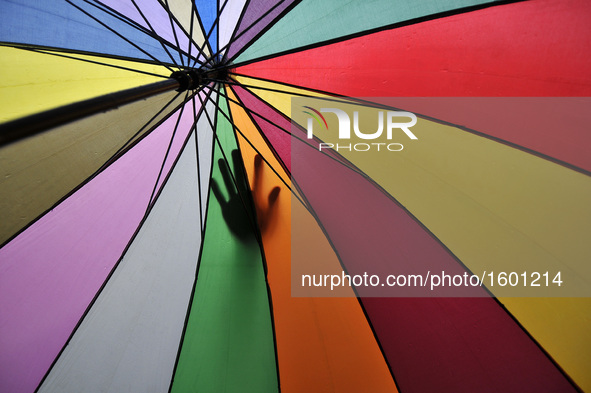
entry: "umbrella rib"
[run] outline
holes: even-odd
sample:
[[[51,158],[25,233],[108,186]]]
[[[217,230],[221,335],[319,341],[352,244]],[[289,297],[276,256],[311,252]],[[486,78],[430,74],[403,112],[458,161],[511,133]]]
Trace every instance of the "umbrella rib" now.
[[[325,156],[335,161],[339,164],[361,176],[366,179],[376,187],[381,192],[398,204],[399,204],[393,197],[370,177],[366,174],[360,170],[351,163],[352,167],[339,160],[338,160],[334,157],[325,153],[321,153]],[[257,115],[271,124],[285,131],[284,129],[271,121],[243,106],[247,111],[257,114]],[[297,184],[296,180],[292,178],[292,182],[296,185],[296,189],[297,189],[301,192],[301,191],[298,186],[297,188]],[[303,206],[307,208],[306,203],[301,200],[300,201],[303,205]],[[227,97],[227,99],[236,102],[233,100],[229,97]],[[309,145],[306,142],[306,144],[311,147],[315,147],[313,145]],[[299,138],[298,139],[305,143],[305,141],[304,141]],[[248,141],[246,137],[244,138]],[[289,132],[286,131],[288,134]],[[410,215],[413,217],[415,216]],[[241,105],[240,102],[239,105]],[[272,166],[271,169],[273,169]]]
[[[264,120],[268,123],[274,126],[283,132],[298,140],[311,148],[317,149],[316,147],[300,137],[295,135],[288,130],[274,122],[257,112],[245,106],[243,106],[245,110],[259,117]],[[325,152],[321,152],[321,154],[325,155],[331,159],[351,170],[367,178],[367,175],[362,172],[352,164],[348,165],[344,162],[330,155]],[[230,97],[225,96],[227,99],[240,105],[243,105]],[[234,84],[234,85],[242,87],[246,85],[240,84]],[[261,99],[266,105],[270,106],[267,102]],[[317,140],[317,137],[314,138]],[[257,96],[259,99],[261,98]],[[280,115],[284,116],[283,114]]]
[[[151,206],[143,216],[130,239],[125,247],[120,256],[86,308],[64,344],[38,385],[35,391],[39,390],[49,375],[74,336],[99,297],[116,270],[120,265],[144,224],[151,210]],[[179,160],[181,155],[179,154],[172,165],[171,169],[163,182],[163,185],[155,198],[155,202],[160,195],[162,190],[170,177],[175,167]],[[183,144],[181,151],[185,149],[192,133],[189,133]],[[178,97],[179,93],[175,98]],[[169,102],[167,106],[171,103]]]
[[[44,45],[34,45],[19,43],[0,41],[0,46],[22,49],[34,49],[46,51],[90,56],[134,62],[142,64],[146,64],[162,66],[168,65],[169,67],[174,66],[174,64],[168,63],[164,63],[160,61],[155,61],[151,59],[146,59],[134,57],[128,57],[120,55],[87,51],[67,48],[46,46]]]
[[[132,3],[135,7],[148,26],[149,28],[153,33],[153,34],[157,36],[157,34],[155,30],[136,2],[136,0],[131,0]],[[171,54],[166,46],[163,42],[159,41],[160,44],[175,65],[180,68],[180,66],[174,58],[175,57]]]
[[[195,1],[191,1],[193,17],[192,16],[191,22],[193,25],[193,20],[196,18],[199,24],[199,27],[204,35],[204,39],[202,44],[199,44],[193,40],[193,42],[198,51],[198,55],[191,57],[194,59],[193,64],[193,68],[198,61],[200,64],[204,64],[203,61],[198,60],[199,56],[202,56],[203,58],[207,58],[204,48],[207,47],[211,54],[211,46],[208,41],[210,33],[205,36],[205,27],[198,12]],[[193,31],[191,31],[191,36],[193,35]]]
[[[204,235],[205,227],[202,227],[199,252],[197,258],[193,283],[186,310],[184,322],[180,338],[178,343],[174,366],[171,375],[168,391],[168,393],[171,393],[174,382],[174,378],[177,371],[181,353],[185,339],[187,329],[195,295],[196,288],[200,270],[204,246]]]
[[[246,211],[249,218],[249,222],[252,227],[253,231],[257,232],[257,227],[253,217],[247,212],[250,212],[251,208],[249,208],[242,191],[240,186],[236,180],[234,175],[230,169],[228,172],[240,198],[241,203]],[[227,157],[223,147],[218,137],[217,130],[214,133],[214,138],[219,148],[225,162],[230,168],[230,162]],[[231,118],[221,110],[218,105],[218,112],[223,114],[227,118],[229,122],[233,125]],[[213,127],[211,120],[207,111],[204,111],[209,122]],[[200,96],[199,98],[202,106],[206,106],[205,105]],[[208,97],[208,99],[212,99]],[[257,240],[259,240],[257,236]]]
[[[240,134],[261,157],[287,187],[291,191],[291,187],[284,182],[282,178],[266,160],[261,154],[234,124],[230,116],[229,116],[222,110],[218,107],[218,111],[215,112],[224,115],[233,126],[234,130],[239,132]],[[265,276],[267,273],[267,268],[263,244],[260,235],[260,230],[255,222],[250,224],[253,225],[259,245],[265,271]],[[273,315],[272,316],[272,325],[274,336],[275,361],[277,373],[278,385],[280,380],[277,353],[277,349],[275,331],[275,325]],[[229,163],[220,142],[216,132],[214,135],[219,148],[227,164]],[[234,184],[237,188],[243,205],[245,204],[234,177],[230,171],[231,178]],[[272,298],[267,280],[267,290],[270,308],[272,308]],[[307,209],[308,208],[298,195],[292,192],[303,206]],[[208,120],[211,125],[211,121],[206,110],[205,112]],[[227,95],[218,91],[218,96],[221,95],[227,97]],[[180,355],[180,349],[179,351],[179,357],[177,357],[177,365]],[[199,268],[197,270],[196,280],[197,280]],[[170,393],[172,386],[172,380],[171,382],[171,387],[169,391]],[[250,198],[250,202],[253,203],[253,202]],[[182,340],[180,345],[182,347]],[[175,371],[176,369],[176,363],[175,365]]]
[[[298,199],[303,206],[312,216],[319,226],[319,227],[324,234],[327,240],[334,252],[342,267],[346,272],[346,269],[338,252],[320,219],[304,194],[296,179],[292,178],[291,180],[294,187],[302,197],[302,199],[298,198]],[[388,368],[390,374],[398,390],[400,390],[394,374],[378,336],[359,296],[357,296],[357,300],[362,310],[382,355],[383,358]],[[364,173],[356,172],[363,177],[367,177]],[[388,193],[385,194],[390,197]],[[356,292],[355,288],[352,289],[357,293]],[[248,109],[244,106],[245,109]],[[333,157],[327,156],[331,158]],[[298,195],[294,193],[294,195]],[[265,119],[270,122],[269,120]]]
[[[399,207],[426,233],[446,251],[457,264],[467,272],[471,274],[472,272],[454,252],[397,199],[385,190],[371,178],[367,178],[371,183],[395,204]],[[491,291],[487,286],[482,286],[483,289],[494,301],[516,324],[532,341],[573,387],[579,391],[578,385],[572,379],[555,360],[505,306]],[[378,345],[395,383],[397,388],[400,390],[392,368],[382,347],[381,343],[362,302],[362,298],[357,295],[358,300]],[[310,206],[310,210],[334,251],[344,270],[346,271],[345,267],[337,250],[312,206]],[[296,180],[292,180],[296,188],[301,193],[303,198],[307,200]],[[356,288],[352,289],[357,293]]]
[[[153,33],[140,24],[133,20],[99,0],[82,0],[86,3],[111,16],[123,22],[141,32],[151,37],[156,38]]]
[[[183,101],[183,104],[178,112],[178,114],[172,134],[166,151],[157,177],[151,194],[149,199],[147,208],[145,214],[147,215],[149,210],[153,205],[153,200],[158,188],[158,185],[163,172],[174,141],[177,133],[179,124],[183,114],[186,104],[188,101],[188,92],[187,92]]]
[[[270,313],[271,321],[271,327],[273,335],[273,343],[276,375],[278,392],[281,393],[281,375],[279,365],[278,349],[277,342],[275,317],[273,309],[273,301],[272,294],[268,279],[268,265],[265,250],[262,231],[257,218],[256,208],[252,192],[248,193],[247,196],[254,212],[256,229],[255,234],[258,240],[260,253],[263,267],[267,294],[267,301]],[[249,114],[249,118],[256,129],[265,140],[272,153],[274,150],[270,145],[259,128]],[[296,194],[295,195],[306,210],[309,209]],[[255,149],[253,150],[263,159],[263,155]],[[254,148],[247,138],[243,135],[241,136]],[[242,153],[241,145],[237,143],[238,150]],[[228,110],[230,113],[230,118],[232,115],[228,106]],[[239,104],[243,109],[245,109],[243,105]],[[239,131],[237,126],[235,131]],[[277,161],[281,164],[281,159]],[[289,186],[288,188],[291,193],[291,189]],[[243,166],[242,170],[246,169]],[[287,169],[285,174],[288,174]],[[277,175],[282,180],[278,173]],[[233,121],[230,123],[234,125]],[[269,165],[272,170],[273,168]]]
[[[197,164],[197,177],[199,192],[200,226],[201,234],[202,238],[204,237],[205,219],[203,212],[203,196],[201,192],[201,173],[200,169],[202,164],[199,155],[199,143],[198,124],[198,120],[202,117],[203,113],[207,111],[206,105],[202,103],[202,107],[198,112],[196,109],[197,102],[194,98],[202,92],[204,92],[208,98],[215,91],[211,88],[207,93],[202,89],[199,93],[191,95],[191,98],[193,105],[192,107],[194,119],[193,127],[193,132],[195,135],[195,144]],[[213,151],[211,160],[213,161]],[[207,213],[207,204],[206,209],[205,216]],[[212,135],[214,131],[212,126]],[[207,203],[207,195],[206,197],[206,205]],[[209,179],[211,176],[210,172]],[[211,167],[210,170],[211,173]]]
[[[300,86],[280,81],[253,76],[246,75],[233,71],[232,70],[231,75],[236,76],[241,76],[246,78],[288,87],[289,88],[308,91],[332,97],[333,98],[323,97],[319,97],[315,95],[309,95],[293,91],[276,89],[254,85],[249,85],[235,80],[235,83],[239,84],[248,88],[293,95],[302,97],[319,98],[328,101],[352,103],[355,102],[360,104],[377,108],[388,109],[400,109],[375,102],[365,100],[358,98],[351,97],[340,94],[313,88]]]
[[[273,334],[273,338],[276,372],[278,388],[281,392],[279,365],[276,336],[275,321],[272,311],[272,296],[268,281],[266,278],[268,270],[262,236],[256,220],[256,209],[252,209],[255,215],[254,223],[250,223],[255,226],[255,234],[258,242],[264,269],[267,292],[267,297],[271,314],[271,322]],[[234,126],[234,123],[223,111],[219,110],[217,112],[221,113],[228,118],[229,122]],[[214,135],[224,157],[225,155],[216,134]],[[253,208],[255,206],[251,194],[248,194],[249,200]],[[294,194],[303,206],[307,209],[307,207],[298,196]],[[264,158],[256,148],[251,144],[254,150],[264,159]],[[250,144],[247,138],[242,135],[245,140]],[[233,126],[235,130],[240,132],[237,127]],[[236,182],[232,175],[232,179],[236,184]],[[238,149],[240,149],[240,144],[238,144]],[[284,180],[278,175],[282,181]],[[288,189],[292,190],[288,185]],[[241,170],[244,170],[243,166]],[[220,93],[218,92],[218,97]]]
[[[265,82],[268,82],[291,88],[295,88],[300,90],[304,90],[312,92],[331,96],[337,99],[341,98],[342,99],[352,100],[352,98],[345,96],[325,91],[292,85],[284,82],[245,75],[240,74],[232,71],[232,75],[237,76],[243,76],[250,79],[253,79]],[[250,88],[285,94],[289,94],[298,96],[302,97],[306,97],[317,98],[317,96],[300,93],[293,91],[274,89],[269,87],[265,87],[253,85],[249,85],[238,81],[233,82]]]
[[[167,150],[163,159],[161,167],[152,192],[149,201],[146,212],[146,216],[155,202],[155,196],[158,190],[158,184],[162,175],[176,135],[185,107],[188,102],[194,102],[194,98],[202,89],[199,90],[192,93],[189,95],[188,91],[181,105],[179,112],[173,131],[171,138],[168,145]],[[194,120],[190,130],[196,129],[196,126],[198,118],[193,104],[193,118]],[[189,135],[193,133],[190,131]]]
[[[171,26],[175,23],[177,27],[181,29],[189,41],[188,44],[188,50],[186,51],[181,48],[177,38],[177,43],[179,52],[187,56],[187,63],[186,68],[195,68],[190,65],[191,61],[194,61],[194,65],[195,64],[203,65],[203,61],[199,60],[199,54],[206,58],[205,52],[201,51],[200,50],[196,56],[191,56],[191,51],[193,46],[199,49],[199,44],[195,41],[193,37],[194,27],[194,23],[195,15],[192,14],[190,25],[190,30],[188,33],[183,27],[170,9],[169,5],[168,0],[164,0],[166,1],[166,5],[161,2],[160,3],[168,14],[171,21]],[[196,14],[196,9],[195,2],[191,0],[192,8],[192,13],[195,12]],[[173,31],[176,40],[176,30],[173,25]]]
[[[191,1],[191,6],[190,25],[188,35],[187,35],[189,39],[188,50],[188,60],[187,64],[190,65],[191,61],[191,53],[194,41],[193,40],[194,21],[195,17],[194,12],[195,6],[194,1]]]
[[[140,141],[138,140],[132,144],[135,139],[143,133],[145,128],[162,113],[166,110],[166,108],[176,100],[182,93],[178,92],[171,100],[145,123],[133,136],[129,138],[127,142],[118,149],[118,151],[113,154],[111,158],[102,165],[93,177],[97,175],[109,166],[115,161],[120,158],[123,154]],[[182,103],[170,111],[170,116],[165,116],[160,122],[153,127],[151,131],[143,135],[141,139],[145,138],[145,137],[172,115],[181,105],[185,105]]]
[[[241,176],[246,182],[248,192],[245,193],[246,202],[251,206],[246,211],[252,213],[252,221],[254,233],[257,239],[262,256],[264,256],[262,238],[254,201],[252,197],[252,192],[249,183],[244,160],[240,143],[236,132],[239,131],[233,119],[232,112],[229,105],[226,105],[227,114],[220,110],[220,111],[227,119],[232,126],[234,140],[241,159],[242,165],[241,165],[234,169],[241,172]],[[220,84],[219,92],[228,90],[226,86]],[[262,156],[257,150],[258,154]],[[265,273],[266,275],[266,268]]]
[[[191,61],[191,53],[193,46],[193,44],[198,45],[194,42],[193,37],[194,29],[195,11],[196,7],[194,1],[191,1],[191,7],[190,26],[188,34],[189,41],[188,52],[188,65],[190,65]],[[200,57],[197,53],[196,58]]]
[[[254,42],[264,35],[268,30],[272,28],[274,24],[273,22],[277,21],[283,18],[287,14],[293,10],[302,0],[296,0],[291,3],[273,20],[262,29],[248,42],[233,55],[228,61],[229,62],[233,61],[236,58],[250,46]],[[253,23],[253,25],[256,24],[260,21],[258,20]],[[285,0],[281,0],[282,4]],[[247,29],[249,29],[253,26],[251,26]],[[241,33],[239,36],[243,35]]]
[[[201,90],[193,92],[190,96],[187,91],[187,93],[180,108],[179,112],[167,150],[163,159],[161,167],[157,178],[151,195],[149,201],[146,213],[146,215],[156,201],[154,199],[158,189],[158,184],[162,175],[176,135],[186,104],[191,101],[194,100],[194,96],[198,94]],[[194,120],[191,129],[196,128],[197,119],[197,115],[195,113],[195,109],[193,106],[194,116]]]
[[[245,140],[254,150],[258,154],[260,155],[262,159],[269,167],[281,181],[298,199],[305,206],[303,202],[293,191],[291,187],[268,161],[252,143],[242,132],[236,125],[234,125],[230,117],[223,111],[219,110],[220,113],[225,116],[227,120],[231,123],[233,127]],[[218,94],[224,96],[226,99],[231,100],[225,93],[218,92]]]
[[[182,66],[186,66],[185,65],[183,54],[184,51],[182,50],[179,42],[178,39],[175,26],[175,22],[173,21],[172,14],[169,7],[168,0],[165,0],[165,4],[161,2],[159,2],[167,13],[170,23],[173,34],[175,40],[176,46]],[[188,58],[187,61],[187,67],[189,63],[189,62]],[[190,39],[189,41],[189,46],[190,44]]]
[[[287,175],[291,178],[291,173],[285,164],[282,158],[280,157],[275,148],[264,133],[255,120],[252,112],[247,107],[240,98],[237,93],[236,89],[228,85],[233,92],[236,99],[232,99],[232,98],[226,95],[226,99],[230,100],[242,108],[248,116],[254,126],[256,127],[267,146],[274,154],[277,160],[284,170]],[[273,125],[279,128],[274,122]],[[268,106],[266,102],[263,103]],[[261,117],[258,113],[257,116]],[[285,130],[281,130],[281,131],[285,132]],[[267,120],[266,118],[262,120]],[[291,136],[289,132],[287,133]]]
[[[231,72],[231,75],[236,76],[242,76],[248,78],[283,86],[300,90],[304,90],[324,95],[328,97],[320,97],[317,95],[311,95],[293,91],[260,86],[247,84],[234,79],[232,82],[225,82],[245,87],[251,90],[260,90],[309,98],[317,98],[326,101],[330,101],[340,103],[358,104],[374,108],[389,110],[401,110],[398,108],[376,102],[369,101],[358,98],[350,97],[339,94],[321,90],[298,86],[283,82],[257,77],[248,76],[233,72]]]
[[[159,3],[167,13],[169,17],[171,24],[172,29],[175,39],[177,45],[175,49],[179,50],[179,55],[182,54],[187,57],[187,65],[182,64],[183,67],[190,68],[194,68],[190,66],[190,61],[193,60],[197,63],[202,64],[198,57],[191,56],[191,43],[197,47],[199,44],[196,43],[193,38],[193,28],[194,20],[195,19],[191,18],[190,28],[190,32],[187,32],[174,15],[169,6],[168,0],[165,0],[166,4],[162,3],[160,0]],[[176,30],[174,27],[175,23],[178,28],[182,30],[185,35],[189,40],[189,46],[187,51],[183,50],[181,47],[177,37]],[[192,9],[196,8],[195,7],[194,1],[192,1]],[[202,51],[202,54],[205,58],[205,55]],[[182,62],[182,56],[181,59]]]
[[[254,150],[256,153],[260,155],[263,160],[281,181],[291,192],[291,187],[283,178],[271,164],[263,155],[246,136],[242,132],[239,127],[238,127],[232,122],[233,127],[244,139]],[[240,102],[230,98],[227,94],[219,92],[220,96],[221,95],[229,101],[231,101],[240,106],[241,108],[246,109]],[[222,114],[230,121],[232,120],[222,111]]]
[[[203,205],[201,187],[201,175],[200,177],[201,169],[200,171],[201,166],[199,158],[199,136],[197,130],[197,124],[198,118],[196,108],[196,104],[195,95],[191,96],[193,116],[195,120],[192,132],[195,134],[195,146],[197,166],[197,184],[199,195],[199,207],[200,225],[200,229],[203,230]],[[208,109],[204,109],[205,112]]]
[[[357,102],[366,105],[377,107],[383,107],[385,106],[369,101],[365,101],[337,94],[309,88],[295,86],[278,81],[269,80],[247,76],[244,77],[248,78],[276,84],[300,90],[304,90],[329,96],[333,98],[323,97],[319,97],[316,95],[306,94],[294,91],[273,88],[247,84],[236,80],[235,79],[230,82],[225,83],[231,83],[249,88],[290,95],[309,98],[320,98],[327,101],[342,102]],[[243,76],[240,74],[232,72],[231,75],[236,76]]]
[[[372,321],[367,312],[363,302],[363,298],[359,296],[356,287],[352,286],[351,288],[355,294],[355,297],[362,311],[382,356],[398,392],[401,392],[399,385],[382,344],[379,336],[374,328]],[[308,211],[322,232],[327,242],[333,251],[343,271],[348,273],[348,271],[337,248],[332,239],[332,238],[313,207],[298,184],[296,180],[293,180],[294,185],[298,191],[309,206]]]
[[[201,237],[199,254],[197,258],[197,262],[195,270],[195,276],[185,315],[185,319],[181,336],[179,340],[178,347],[172,374],[169,386],[168,393],[171,393],[180,358],[181,353],[183,346],[191,312],[201,265],[202,253],[203,255],[205,233],[207,225],[207,217],[209,209],[209,205],[207,204],[204,223],[200,230]],[[213,163],[215,146],[212,142],[212,148],[210,171],[209,178],[211,178],[213,171]],[[211,123],[209,117],[206,118],[212,129],[212,135],[215,131],[215,129]],[[208,113],[203,104],[199,117],[200,117],[203,112]],[[206,93],[208,98],[210,97],[214,89],[210,89],[208,93]],[[218,106],[218,103],[212,99],[212,101],[214,108]],[[214,112],[214,123],[217,119],[217,111]],[[195,128],[195,132],[197,135],[197,131]],[[208,196],[209,192],[210,188],[208,188]]]
[[[424,231],[430,235],[436,241],[448,252],[456,262],[470,273],[470,270],[448,247],[427,228],[404,206],[392,195],[385,190],[370,177],[366,175],[361,174],[382,193],[403,209],[407,215],[413,219],[416,223],[422,227]],[[478,131],[471,130],[464,127],[453,124],[442,122],[463,130],[469,132],[479,135]],[[556,162],[567,166],[571,169],[578,170],[586,175],[590,173],[579,168],[574,168],[570,165],[562,162]],[[530,153],[538,155],[546,159],[557,161],[557,160],[544,156],[539,153],[529,151]],[[301,192],[296,180],[292,179],[295,187]],[[496,142],[512,145],[501,140]],[[486,291],[492,296],[489,289],[485,288]],[[434,121],[441,122],[439,119],[430,119]],[[485,134],[479,136],[490,137]],[[489,138],[495,140],[495,138]],[[418,116],[425,117],[420,115]]]
[[[279,6],[287,0],[282,0],[277,3],[248,26],[243,31],[236,35],[233,35],[229,43],[222,48],[217,51],[215,55],[219,54],[222,51],[229,47],[232,43],[245,34],[252,28],[258,24],[262,20]],[[228,64],[238,55],[236,54],[227,60]],[[255,40],[257,38],[252,38],[247,44]]]
[[[219,22],[221,14],[225,8],[228,3],[229,0],[224,0],[224,3],[223,3],[221,8],[218,7],[219,10],[216,17],[209,30],[202,45],[198,48],[200,53],[204,53],[204,51],[203,51],[205,47],[209,41],[211,35],[217,24],[218,26],[218,32],[217,36],[219,37]],[[196,61],[194,61],[191,67],[195,67],[196,63]],[[212,56],[209,58],[211,59],[214,57]]]
[[[191,24],[193,24],[193,20],[197,19],[197,21],[199,24],[199,28],[203,34],[203,43],[199,44],[191,38],[197,49],[198,53],[194,58],[197,59],[202,55],[204,59],[208,57],[205,53],[206,46],[209,50],[209,53],[211,53],[211,46],[209,43],[209,35],[205,36],[205,26],[202,21],[197,10],[197,5],[195,1],[191,1],[191,5],[193,16],[191,19]],[[204,64],[204,62],[198,60],[199,64]],[[191,31],[191,37],[193,37],[193,31]]]
[[[215,21],[214,20],[214,24],[218,24],[221,13],[224,10],[220,9],[220,0],[216,0],[217,6],[218,14]],[[219,48],[220,44],[220,39],[219,41],[220,34],[219,27],[218,25],[218,29],[216,37],[216,48]],[[225,0],[223,6],[224,8],[228,0]]]
[[[274,126],[283,132],[298,140],[308,146],[315,149],[317,147],[309,143],[305,140],[295,135],[288,130],[274,122],[257,112],[251,109],[244,106],[244,107],[248,112],[256,115],[270,124]],[[328,154],[322,151],[321,154],[325,155],[351,170],[358,173],[363,176],[367,176],[355,167],[346,165],[345,163]],[[257,98],[264,102],[268,106],[273,107],[267,102],[263,100],[257,96]],[[245,85],[238,84],[234,85],[242,87]],[[232,101],[235,102],[232,98],[228,97],[227,98]],[[314,140],[320,141],[316,136]],[[285,118],[289,121],[291,119]],[[254,95],[250,90],[249,92]],[[285,117],[282,113],[281,116]]]
[[[116,35],[121,38],[140,51],[145,54],[152,59],[157,63],[169,69],[169,71],[174,72],[174,70],[151,54],[140,47],[136,44],[129,40],[109,26],[104,23],[83,9],[76,5],[70,0],[64,0],[74,7],[103,26]]]
[[[299,90],[304,90],[327,96],[325,97],[321,97],[317,95],[312,95],[286,89],[286,90],[255,85],[248,84],[234,80],[225,82],[227,83],[244,87],[250,90],[260,90],[309,98],[316,98],[337,103],[358,104],[374,108],[388,110],[401,110],[401,109],[377,102],[368,101],[360,98],[349,97],[339,94],[321,90],[298,86],[283,82],[257,77],[248,76],[233,72],[229,73],[234,76],[242,76],[248,78],[283,86]]]
[[[503,144],[507,146],[524,152],[554,163],[575,171],[591,177],[591,171],[585,169],[570,163],[537,151],[519,144],[490,135],[483,132],[426,115],[418,113],[415,113],[421,118],[441,124],[447,125],[483,138]],[[303,93],[290,92],[285,92],[280,90],[240,83],[235,84],[252,89],[256,89],[280,93],[297,95],[304,97],[309,97]],[[362,100],[354,100],[349,98],[354,101],[359,101],[360,104],[373,106],[377,108],[392,109],[399,109],[385,105]],[[311,91],[315,91],[322,94],[333,95],[335,98],[335,102],[342,102],[338,97],[348,98],[346,97],[319,90],[306,89]],[[287,86],[292,86],[300,89],[302,88],[288,84],[274,81],[269,82],[281,84]],[[247,77],[264,81],[270,81],[265,79],[247,76]]]
[[[99,61],[81,58],[60,53],[50,51],[42,49],[21,47],[16,47],[19,49],[25,50],[33,52],[55,56],[81,61],[93,64],[101,65],[133,72],[147,75],[168,79],[171,77],[163,75],[150,72],[122,66],[113,64],[105,63]]]
[[[562,160],[537,151],[519,144],[487,134],[483,132],[436,118],[427,115],[416,113],[418,117],[431,121],[450,126],[477,136],[482,137],[524,152],[554,163],[588,176],[591,176],[591,171]],[[390,106],[360,99],[356,99],[325,91],[301,87],[286,83],[257,77],[253,77],[244,75],[245,77],[295,88],[307,90],[335,97],[334,102],[343,102],[343,99],[353,102],[378,108],[398,110],[401,108],[394,108]],[[256,89],[284,94],[296,95],[303,97],[314,97],[301,93],[285,91],[254,85],[250,85],[235,81],[231,82],[225,82],[248,88],[249,90]],[[325,98],[321,98],[328,101],[332,99]],[[234,75],[240,75],[242,74],[231,73]]]
[[[128,17],[99,0],[82,0],[86,3],[111,16],[125,23],[129,26],[134,28],[139,31],[153,38],[158,39],[162,39],[146,28],[134,20]]]
[[[282,159],[277,157],[278,155],[276,151],[259,126],[254,119],[253,113],[254,114],[283,131],[285,131],[284,129],[270,120],[255,112],[246,107],[238,98],[238,102],[225,94],[219,93],[224,96],[227,100],[234,102],[242,108],[248,116],[254,126],[260,134],[269,148],[274,154],[277,160],[288,176],[290,176],[290,180],[293,184],[296,181],[290,175],[290,171],[284,166]],[[296,197],[305,209],[308,210],[308,206],[305,200],[300,199],[297,194],[293,192],[292,188],[284,182],[282,177],[274,169],[268,161],[264,159],[264,157],[242,133],[237,128],[237,130],[245,140],[263,159],[271,169]],[[362,173],[356,172],[362,176],[366,176]],[[265,105],[269,106],[266,102],[262,101]],[[329,158],[334,159],[333,157],[329,156]],[[297,186],[296,190],[300,191]],[[232,89],[235,93],[236,95],[235,89]],[[339,160],[337,162],[342,164]]]
[[[247,8],[250,4],[250,0],[245,0],[245,2],[238,18],[228,41],[224,47],[220,49],[218,44],[218,49],[216,53],[211,56],[208,61],[210,61],[214,58],[220,56],[222,51],[230,45],[233,41],[233,37],[237,30]],[[225,58],[225,54],[224,56],[221,56],[221,58]],[[218,42],[219,40],[219,34],[218,36]]]
[[[397,205],[404,210],[407,215],[408,215],[415,221],[432,237],[442,245],[459,264],[469,271],[469,270],[445,245],[427,228],[403,205],[393,196],[390,194],[371,178],[362,172],[355,172],[368,180],[368,181]],[[304,195],[296,180],[292,178],[292,181],[298,191],[302,194],[303,198],[307,200]],[[288,94],[289,93],[278,90],[272,89],[268,89],[260,88],[266,90],[270,90],[275,92]],[[485,289],[490,295],[490,293],[486,287]],[[319,220],[317,220],[320,226],[321,225]],[[242,84],[235,84],[239,86]],[[332,158],[331,155],[327,157]],[[259,88],[255,86],[251,87]],[[350,169],[348,166],[344,166]]]
[[[529,0],[498,0],[496,1],[463,7],[451,10],[440,12],[403,21],[376,27],[351,34],[345,35],[322,41],[320,41],[283,51],[264,55],[235,64],[236,67],[266,60],[276,57],[282,56],[320,47],[327,46],[336,43],[353,39],[383,31],[390,30],[434,20],[471,12],[492,7],[527,1]],[[257,38],[268,31],[271,26],[258,35]],[[243,48],[235,57],[239,56],[247,48]]]
[[[145,128],[163,112],[171,104],[172,104],[181,93],[178,93],[171,99],[154,115],[132,136],[108,159],[95,171],[77,186],[65,195],[52,206],[32,220],[20,230],[10,237],[4,243],[0,244],[0,248],[2,248],[7,244],[48,213],[97,176],[120,157],[126,151],[130,149],[141,140],[147,136],[151,131],[146,133],[139,138]],[[159,123],[155,124],[153,128],[155,128],[168,117],[164,117]],[[172,114],[175,111],[171,111]]]
[[[127,24],[137,30],[158,41],[162,44],[174,48],[174,45],[148,29],[114,9],[105,4],[99,0],[92,0],[95,2],[90,2],[91,0],[83,0],[83,1],[116,18]],[[180,52],[187,56],[187,53],[179,49],[179,53]],[[98,7],[99,4],[102,7]]]
[[[216,110],[219,106],[219,92],[212,88],[209,88],[206,94],[206,100],[202,102],[201,96],[198,96],[200,103],[203,103],[202,106],[204,108],[199,117],[205,112],[207,122],[210,126],[213,137],[217,131],[215,125],[217,124],[218,116],[218,110]],[[209,210],[209,206],[210,190],[211,188],[208,183],[208,190],[206,204],[206,211],[204,219],[204,223],[202,227],[202,236],[205,236],[205,232],[207,224],[207,217]],[[211,180],[213,172],[214,162],[214,157],[215,145],[212,140],[211,148],[210,169],[209,173],[208,180]],[[210,100],[213,106],[214,110],[213,117],[213,125],[206,110],[208,98]],[[211,95],[215,92],[216,96],[215,100],[211,99]]]
[[[580,173],[587,176],[591,176],[591,171],[562,160],[513,142],[464,126],[415,112],[418,117],[440,124],[449,126],[476,136],[484,138],[504,145],[509,147],[551,162]]]

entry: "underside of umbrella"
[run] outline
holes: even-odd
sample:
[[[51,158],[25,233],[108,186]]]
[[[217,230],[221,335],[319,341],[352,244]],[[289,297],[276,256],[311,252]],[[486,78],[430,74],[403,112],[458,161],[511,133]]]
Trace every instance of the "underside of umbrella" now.
[[[500,392],[591,392],[590,207],[591,6],[584,0],[485,1],[481,0],[362,1],[262,0],[0,0],[0,315],[0,391],[13,392]],[[373,145],[360,130],[361,139],[340,150],[335,131],[347,109],[410,117],[416,122]],[[415,280],[424,273],[481,279],[464,291],[433,292],[434,278],[405,292],[379,284],[334,285],[335,278],[368,276],[398,273]]]

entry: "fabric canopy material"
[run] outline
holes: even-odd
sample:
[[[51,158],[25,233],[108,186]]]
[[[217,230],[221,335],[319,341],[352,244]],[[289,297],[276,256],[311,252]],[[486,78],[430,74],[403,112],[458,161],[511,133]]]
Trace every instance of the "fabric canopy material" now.
[[[589,98],[591,94],[591,8],[586,0],[485,1],[481,0],[360,1],[264,0],[0,0],[0,286],[0,391],[5,392],[559,392],[591,391],[590,293],[591,173]],[[452,296],[371,294],[360,287],[343,287],[329,296],[297,293],[301,268],[332,274],[362,275],[370,271],[443,272],[454,275],[511,272],[522,278],[542,265],[549,285],[559,277],[562,292],[513,296],[491,281]],[[404,143],[403,151],[384,154],[379,168],[352,149],[322,151],[318,146],[331,140],[334,119],[309,106],[306,124],[297,103],[301,99],[413,112],[417,143]],[[315,140],[307,136],[314,124]]]

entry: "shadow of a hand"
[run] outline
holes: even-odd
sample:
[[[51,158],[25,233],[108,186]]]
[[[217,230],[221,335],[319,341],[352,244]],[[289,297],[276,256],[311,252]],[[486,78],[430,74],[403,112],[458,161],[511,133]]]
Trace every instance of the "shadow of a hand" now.
[[[218,164],[228,195],[228,199],[222,194],[218,182],[212,178],[212,191],[221,208],[223,217],[231,232],[237,237],[243,241],[255,240],[252,236],[252,225],[248,222],[249,216],[246,212],[245,207],[250,205],[249,199],[239,193],[248,190],[246,180],[244,176],[244,170],[240,167],[241,158],[238,150],[232,150],[232,159],[234,182],[229,167],[223,159],[218,160]],[[257,154],[254,161],[254,166],[253,189],[251,190],[254,202],[260,230],[264,232],[268,227],[272,213],[280,191],[280,187],[274,187],[265,200],[261,196],[261,177],[263,165],[263,161],[261,156]]]

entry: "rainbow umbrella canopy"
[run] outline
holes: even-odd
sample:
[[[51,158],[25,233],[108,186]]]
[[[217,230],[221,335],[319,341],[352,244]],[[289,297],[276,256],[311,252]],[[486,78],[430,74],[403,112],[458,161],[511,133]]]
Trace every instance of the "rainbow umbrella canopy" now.
[[[0,167],[0,392],[559,392],[591,391],[591,304],[589,300],[591,248],[591,141],[589,108],[591,92],[591,5],[585,0],[482,1],[476,0],[367,1],[257,0],[1,0]],[[310,271],[361,276],[368,272],[477,274],[483,282],[463,293],[392,295],[343,286],[336,292],[294,293],[301,281],[292,271],[292,259],[309,262]],[[413,139],[399,132],[396,151],[383,150],[379,167],[361,159],[356,148],[322,150],[337,119],[323,108],[340,104],[401,111],[414,117]],[[524,287],[535,278],[558,291],[508,294],[502,289],[514,278]]]

